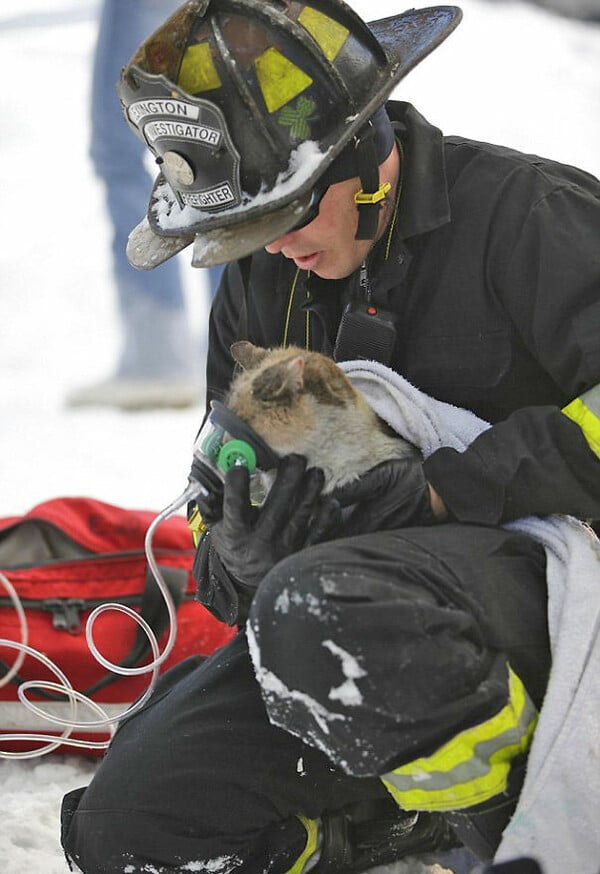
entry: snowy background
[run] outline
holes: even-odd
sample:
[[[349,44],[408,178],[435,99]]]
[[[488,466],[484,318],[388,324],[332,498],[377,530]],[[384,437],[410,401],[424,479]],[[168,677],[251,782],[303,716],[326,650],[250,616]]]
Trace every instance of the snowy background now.
[[[180,492],[186,480],[192,441],[202,410],[130,414],[108,411],[71,411],[63,401],[70,388],[107,376],[116,361],[119,330],[109,268],[109,230],[103,206],[103,192],[93,176],[88,156],[88,95],[98,7],[98,0],[2,0],[0,11],[0,411],[0,517],[17,514],[46,499],[62,495],[87,495],[128,507],[160,509]],[[600,26],[558,17],[535,6],[507,0],[458,0],[465,17],[457,32],[402,83],[396,95],[412,102],[445,132],[509,145],[571,163],[600,176]],[[30,761],[0,760],[2,815],[0,819],[0,870],[5,874],[59,874],[66,870],[58,842],[58,808],[63,792],[88,782],[94,765],[75,756],[56,756]],[[189,311],[200,348],[206,329],[206,292],[202,275],[189,267],[189,255],[180,255],[185,271]],[[386,0],[353,0],[352,5],[364,18],[382,18],[412,4]]]

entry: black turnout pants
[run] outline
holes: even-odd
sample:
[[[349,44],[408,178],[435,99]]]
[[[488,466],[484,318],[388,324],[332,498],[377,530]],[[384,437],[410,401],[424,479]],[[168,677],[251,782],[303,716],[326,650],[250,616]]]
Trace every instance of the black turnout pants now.
[[[390,797],[378,776],[437,748],[459,731],[494,716],[506,702],[506,661],[510,663],[539,709],[544,694],[550,662],[546,620],[545,556],[542,548],[526,536],[498,528],[448,524],[372,534],[315,546],[280,563],[264,578],[253,603],[247,630],[206,660],[190,658],[163,676],[146,707],[121,725],[89,788],[67,795],[63,805],[63,846],[85,874],[103,874],[208,870],[221,874],[285,874],[304,849],[307,834],[297,814],[313,819],[356,802]]]

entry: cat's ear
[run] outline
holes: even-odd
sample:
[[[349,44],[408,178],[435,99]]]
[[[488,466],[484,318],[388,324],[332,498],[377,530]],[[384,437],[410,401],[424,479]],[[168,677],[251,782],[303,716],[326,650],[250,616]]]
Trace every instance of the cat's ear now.
[[[305,361],[302,356],[296,356],[290,359],[278,362],[267,368],[257,375],[253,382],[253,397],[268,403],[289,404],[297,396],[304,386],[304,375]]]
[[[244,370],[250,370],[258,366],[268,353],[268,350],[257,346],[248,341],[237,341],[230,346],[230,351],[233,358]]]
[[[297,356],[283,365],[285,376],[281,383],[287,390],[295,393],[301,390],[304,384],[304,380],[305,360],[303,356]]]
[[[320,354],[313,354],[307,359],[304,377],[304,383],[306,390],[322,403],[337,406],[343,406],[352,401],[355,395],[354,389],[344,372],[330,359]]]

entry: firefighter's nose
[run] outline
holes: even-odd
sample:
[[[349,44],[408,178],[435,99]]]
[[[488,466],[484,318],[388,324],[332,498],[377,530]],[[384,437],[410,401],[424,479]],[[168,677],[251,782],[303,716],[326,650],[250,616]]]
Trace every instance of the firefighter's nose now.
[[[290,241],[295,233],[295,231],[293,230],[277,238],[265,246],[265,250],[270,254],[279,254]]]

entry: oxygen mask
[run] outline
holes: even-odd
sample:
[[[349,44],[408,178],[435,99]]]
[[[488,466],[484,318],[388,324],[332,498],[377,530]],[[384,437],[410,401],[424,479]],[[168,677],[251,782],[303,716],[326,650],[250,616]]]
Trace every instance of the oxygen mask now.
[[[218,401],[211,401],[210,411],[196,439],[193,450],[193,459],[191,471],[191,479],[196,481],[207,495],[217,496],[222,494],[225,475],[230,468],[236,466],[245,466],[249,472],[251,501],[256,504],[261,504],[266,494],[263,474],[277,467],[279,458],[276,454],[256,432],[225,405]]]

